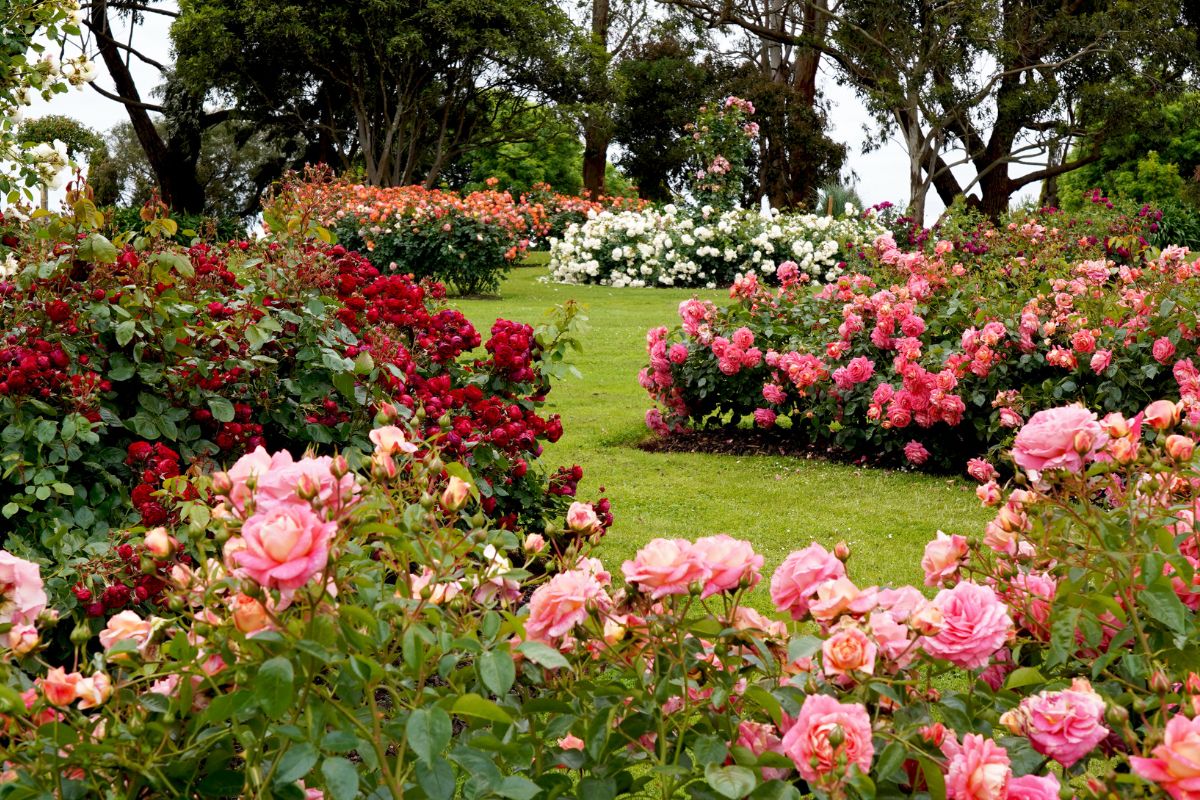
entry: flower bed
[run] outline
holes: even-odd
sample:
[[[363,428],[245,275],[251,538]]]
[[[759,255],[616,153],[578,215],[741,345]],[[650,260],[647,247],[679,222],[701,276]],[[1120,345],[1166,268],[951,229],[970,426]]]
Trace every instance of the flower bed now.
[[[287,210],[302,209],[316,221],[332,229],[348,248],[362,251],[380,272],[407,274],[441,281],[461,294],[495,293],[512,263],[520,261],[531,247],[568,222],[605,208],[635,206],[641,201],[606,197],[595,201],[556,195],[547,187],[515,200],[510,193],[491,190],[475,192],[466,195],[414,186],[383,188],[358,185],[312,173],[303,181],[293,180],[286,184],[274,203]]]
[[[1013,454],[1019,477],[1007,495],[983,471],[980,495],[999,511],[982,538],[937,533],[920,562],[932,599],[916,587],[858,587],[849,547],[813,544],[790,554],[767,581],[752,544],[724,535],[651,541],[613,575],[589,550],[602,530],[592,507],[573,505],[566,527],[524,539],[486,525],[475,486],[442,461],[436,446],[397,426],[373,431],[376,448],[360,473],[339,457],[300,459],[258,451],[201,483],[213,493],[206,522],[147,532],[135,552],[151,562],[187,553],[196,566],[172,570],[168,602],[151,617],[126,611],[106,621],[76,624],[71,655],[44,648],[56,625],[37,566],[0,551],[1,699],[4,718],[6,796],[126,796],[425,797],[486,796],[533,798],[575,792],[577,797],[927,797],[1052,800],[1064,789],[1081,798],[1190,796],[1199,737],[1200,679],[1192,670],[1200,591],[1194,430],[1178,404],[1159,399],[1130,419],[1067,406],[1039,413],[1019,432]],[[757,584],[766,584],[775,611],[805,625],[801,633],[745,604]],[[518,551],[545,576],[514,568],[507,554]]]
[[[649,208],[638,211],[604,212],[594,215],[581,225],[570,225],[551,246],[550,279],[566,283],[596,283],[618,287],[631,286],[714,287],[730,285],[739,274],[755,274],[772,280],[778,265],[786,260],[796,264],[810,279],[834,280],[857,245],[871,241],[885,230],[871,219],[858,219],[848,207],[846,218],[773,212],[767,215],[747,210],[717,211],[709,208],[693,211],[669,205],[661,210]]]
[[[77,577],[93,571],[121,576],[107,612],[137,594],[139,572],[103,561],[122,539],[109,533],[129,524],[162,525],[175,517],[174,503],[196,496],[191,476],[263,446],[300,453],[311,446],[367,448],[372,419],[383,412],[408,419],[448,454],[467,464],[485,495],[481,507],[503,527],[541,530],[547,521],[561,517],[581,475],[577,466],[548,475],[539,462],[543,442],[555,442],[563,432],[558,416],[539,413],[553,378],[566,369],[559,352],[572,340],[575,308],[565,308],[552,332],[500,319],[486,342],[460,312],[444,307],[442,285],[379,272],[356,253],[300,235],[268,241],[180,247],[169,241],[176,224],[150,207],[146,234],[116,246],[90,229],[101,221],[88,200],[80,197],[75,217],[38,219],[6,234],[15,273],[0,285],[0,314],[6,338],[0,350],[0,405],[4,470],[0,496],[8,549],[60,563],[54,590],[61,596]]]
[[[680,305],[681,326],[652,330],[647,338],[650,361],[639,380],[659,405],[646,416],[650,427],[663,435],[689,426],[725,425],[749,418],[796,441],[824,445],[853,456],[900,459],[916,465],[957,466],[1005,440],[1030,412],[1072,398],[1101,409],[1129,411],[1150,397],[1170,392],[1192,398],[1200,382],[1195,362],[1198,332],[1193,308],[1200,297],[1200,263],[1175,247],[1156,257],[1140,250],[1126,265],[1112,260],[1114,247],[1137,242],[1136,234],[1122,242],[1033,219],[996,229],[971,229],[969,236],[929,241],[930,250],[900,250],[888,234],[864,250],[855,270],[815,290],[797,266],[785,263],[776,273],[781,287],[769,290],[753,276],[735,282],[727,308],[695,300]]]

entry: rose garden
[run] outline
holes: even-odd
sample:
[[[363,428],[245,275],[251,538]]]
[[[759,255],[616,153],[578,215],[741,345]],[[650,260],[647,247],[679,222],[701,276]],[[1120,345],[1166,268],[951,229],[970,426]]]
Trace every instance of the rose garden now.
[[[310,162],[284,172],[255,200],[256,228],[192,221],[156,190],[126,214],[97,200],[99,169],[85,175],[64,145],[23,142],[14,125],[22,106],[95,80],[92,62],[42,56],[81,31],[81,10],[70,3],[21,3],[22,26],[6,29],[0,136],[8,158],[0,242],[0,798],[577,798],[1046,800],[1200,796],[1200,255],[1172,205],[1090,185],[1064,204],[1025,202],[998,214],[959,202],[935,219],[843,202],[778,208],[746,201],[755,170],[767,162],[768,113],[734,93],[707,97],[680,131],[687,179],[668,199],[560,192],[541,181],[519,192],[492,177],[473,188],[393,180]],[[37,210],[33,189],[58,184],[62,201]]]

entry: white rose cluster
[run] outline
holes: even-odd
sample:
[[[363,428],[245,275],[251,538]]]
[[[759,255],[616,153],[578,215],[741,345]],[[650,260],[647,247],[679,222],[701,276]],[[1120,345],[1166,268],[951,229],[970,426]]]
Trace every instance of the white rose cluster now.
[[[559,238],[552,239],[549,266],[551,280],[563,283],[590,283],[621,287],[715,287],[730,285],[738,274],[772,275],[781,262],[792,261],[817,281],[834,281],[840,273],[838,264],[845,260],[846,245],[868,243],[885,230],[874,218],[864,219],[849,206],[845,218],[807,214],[737,210],[717,212],[707,207],[698,211],[667,205],[660,209],[591,213],[585,223],[570,225]]]

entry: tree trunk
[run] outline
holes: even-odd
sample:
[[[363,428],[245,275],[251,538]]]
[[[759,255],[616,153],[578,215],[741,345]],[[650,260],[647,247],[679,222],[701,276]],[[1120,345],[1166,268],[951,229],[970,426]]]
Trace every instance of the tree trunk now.
[[[101,57],[113,81],[118,95],[122,97],[133,128],[158,182],[161,198],[173,210],[185,213],[202,213],[204,206],[204,191],[197,178],[198,140],[170,143],[163,140],[138,92],[135,81],[114,40],[107,16],[108,0],[93,0],[90,10],[89,26],[95,34]],[[184,138],[192,136],[189,130]]]
[[[598,108],[589,111],[583,120],[584,142],[582,177],[584,190],[593,198],[605,193],[605,176],[607,164],[607,152],[611,136],[609,127],[601,116],[602,112]],[[594,44],[605,53],[604,62],[594,66],[592,80],[599,84],[596,89],[606,88],[608,79],[607,49],[610,24],[610,0],[592,0],[591,34]],[[595,101],[608,95],[607,90],[593,92]]]

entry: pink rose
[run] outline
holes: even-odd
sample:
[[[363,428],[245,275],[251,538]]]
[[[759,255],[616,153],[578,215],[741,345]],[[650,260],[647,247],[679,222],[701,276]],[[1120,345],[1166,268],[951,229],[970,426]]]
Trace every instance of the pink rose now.
[[[98,672],[86,678],[80,678],[75,685],[76,698],[80,701],[77,708],[84,710],[100,706],[111,696],[113,689],[112,682],[108,675],[102,672]]]
[[[698,539],[693,546],[709,573],[709,577],[704,586],[701,597],[705,598],[720,592],[736,590],[740,587],[752,588],[760,582],[763,556],[756,553],[749,542],[733,538],[725,534]]]
[[[241,532],[244,549],[236,550],[231,557],[238,567],[238,571],[264,587],[290,591],[301,587],[327,565],[330,541],[337,528],[336,523],[322,519],[308,504],[295,502],[269,504],[260,508],[243,524]]]
[[[657,539],[653,540],[637,552],[634,560],[623,562],[622,570],[627,582],[636,583],[641,591],[650,591],[652,599],[659,599],[664,596],[689,593],[693,584],[704,585],[711,576],[701,554],[692,543],[682,539]]]
[[[1013,448],[1014,459],[1021,468],[1027,470],[1039,470],[1062,468],[1079,472],[1083,467],[1084,461],[1104,445],[1109,438],[1098,421],[1097,415],[1078,404],[1040,411],[1033,415],[1017,434]]]
[[[1157,784],[1176,800],[1192,800],[1200,796],[1200,717],[1189,719],[1182,714],[1177,714],[1167,722],[1162,743],[1153,749],[1151,757],[1130,756],[1130,760],[1133,771],[1143,778]]]
[[[1044,776],[1028,775],[1011,778],[1008,785],[1008,800],[1058,800],[1061,787],[1058,777],[1051,772]]]
[[[1006,750],[992,740],[977,734],[967,734],[961,745],[953,744],[948,740],[942,747],[948,751],[949,765],[946,781],[947,797],[953,800],[1007,800],[1011,773],[1010,761]]]
[[[592,533],[602,528],[599,519],[591,504],[579,502],[573,502],[569,508],[566,519],[568,528],[574,531],[582,533]]]
[[[6,550],[0,550],[0,624],[9,623],[16,625],[33,625],[47,605],[47,598],[38,565],[30,561],[14,556]]]
[[[1095,352],[1090,360],[1090,368],[1097,374],[1101,374],[1109,367],[1112,357],[1112,351],[1107,349],[1102,349]]]
[[[829,623],[845,613],[861,617],[877,606],[877,590],[874,586],[864,590],[859,588],[847,578],[841,577],[826,582],[817,587],[817,593],[810,605],[810,613],[818,622]]]
[[[523,551],[529,554],[535,554],[539,553],[545,548],[546,544],[544,537],[540,534],[535,533],[531,533],[526,536],[522,547]]]
[[[993,465],[985,459],[977,458],[973,458],[968,461],[967,471],[970,476],[981,483],[993,481],[999,477],[999,473]]]
[[[925,576],[925,586],[942,586],[946,581],[955,577],[968,551],[966,539],[960,535],[950,536],[939,530],[935,539],[927,543],[921,563]]]
[[[524,626],[527,639],[554,644],[587,618],[591,610],[602,610],[611,605],[611,601],[601,584],[591,572],[583,570],[572,570],[560,573],[534,591],[529,602],[529,615]]]
[[[584,741],[572,734],[568,735],[558,740],[557,744],[561,750],[583,750],[585,745]]]
[[[99,640],[105,651],[111,650],[113,646],[119,642],[130,640],[135,642],[139,650],[144,647],[150,636],[153,620],[144,620],[135,612],[131,610],[125,610],[115,615],[109,619],[105,628],[99,635]]]
[[[753,333],[748,327],[739,327],[733,334],[731,338],[734,345],[742,350],[746,350],[753,346],[755,338]]]
[[[907,460],[911,463],[918,466],[923,464],[929,459],[930,455],[929,451],[920,443],[913,439],[904,446],[904,453]]]
[[[674,364],[681,364],[686,361],[688,354],[688,349],[686,345],[679,343],[671,345],[668,354],[669,360]]]
[[[856,767],[864,774],[869,772],[874,754],[871,723],[865,707],[858,703],[844,704],[829,696],[820,694],[811,694],[806,697],[796,720],[786,732],[782,741],[782,751],[792,760],[800,774],[807,782],[819,787],[837,786],[844,782],[840,764]],[[836,746],[830,742],[830,736],[835,730],[839,731],[841,740]]]
[[[984,507],[989,507],[997,505],[1001,499],[1001,491],[999,485],[993,480],[976,487],[976,494]]]
[[[66,673],[64,668],[56,667],[48,670],[44,678],[38,679],[43,695],[48,703],[55,706],[64,707],[75,701],[77,684],[83,678],[79,672]]]
[[[354,476],[344,471],[340,479],[335,478],[332,469],[336,460],[327,456],[303,458],[297,461],[285,450],[269,455],[262,446],[240,458],[227,472],[214,474],[214,480],[228,480],[232,485],[228,498],[238,512],[242,511],[246,501],[253,497],[258,504],[295,500],[303,501],[298,490],[303,487],[313,489],[324,505],[331,505],[335,500],[348,501],[358,490]],[[249,488],[252,482],[256,487],[253,491]]]
[[[1152,346],[1152,356],[1160,363],[1166,364],[1174,354],[1176,349],[1170,339],[1164,336],[1155,340]]]
[[[776,421],[777,416],[775,412],[769,409],[764,408],[760,408],[755,410],[753,414],[756,425],[764,429],[768,429],[774,426]]]
[[[418,447],[408,441],[404,429],[393,425],[387,425],[372,430],[369,435],[370,441],[375,444],[377,453],[392,455],[402,452],[410,454],[417,451]]]
[[[810,598],[814,595],[820,585],[832,579],[845,576],[845,565],[818,543],[813,542],[808,548],[791,553],[773,574],[770,586],[771,599],[778,611],[790,613],[793,619],[800,620],[808,614]]]
[[[1069,689],[1056,692],[1045,691],[1024,699],[1017,708],[1002,716],[1001,721],[1011,732],[1029,737],[1034,750],[1057,761],[1068,769],[1095,749],[1111,733],[1104,723],[1106,707],[1103,698],[1094,691],[1086,679],[1076,678]]]
[[[739,723],[737,740],[734,744],[745,748],[756,756],[760,756],[767,752],[783,754],[782,741],[774,725],[745,720]],[[763,780],[781,780],[786,778],[791,770],[785,768],[773,767],[763,767],[762,772]]]
[[[898,621],[891,611],[877,610],[871,613],[868,619],[868,626],[879,648],[887,659],[895,663],[898,668],[905,668],[918,653],[913,640],[909,638],[909,628]]]
[[[823,643],[822,650],[824,672],[827,677],[846,676],[853,672],[860,672],[868,675],[873,674],[877,651],[877,646],[856,624],[838,625]]]
[[[846,368],[847,375],[852,383],[857,384],[868,381],[873,375],[875,370],[874,362],[864,356],[860,356],[850,360]]]
[[[1011,408],[1004,407],[999,410],[999,422],[1002,427],[1011,428],[1015,428],[1022,425],[1023,421],[1021,416]]]
[[[787,627],[782,621],[769,619],[756,610],[748,606],[739,605],[735,610],[731,625],[739,631],[754,631],[762,633],[772,638],[782,639],[787,637],[788,632]]]
[[[962,668],[973,669],[985,666],[992,655],[1004,645],[1013,629],[1013,624],[1005,605],[991,588],[963,580],[952,589],[942,589],[932,602],[941,612],[944,622],[940,632],[925,640],[925,649],[931,656],[944,659]]]

